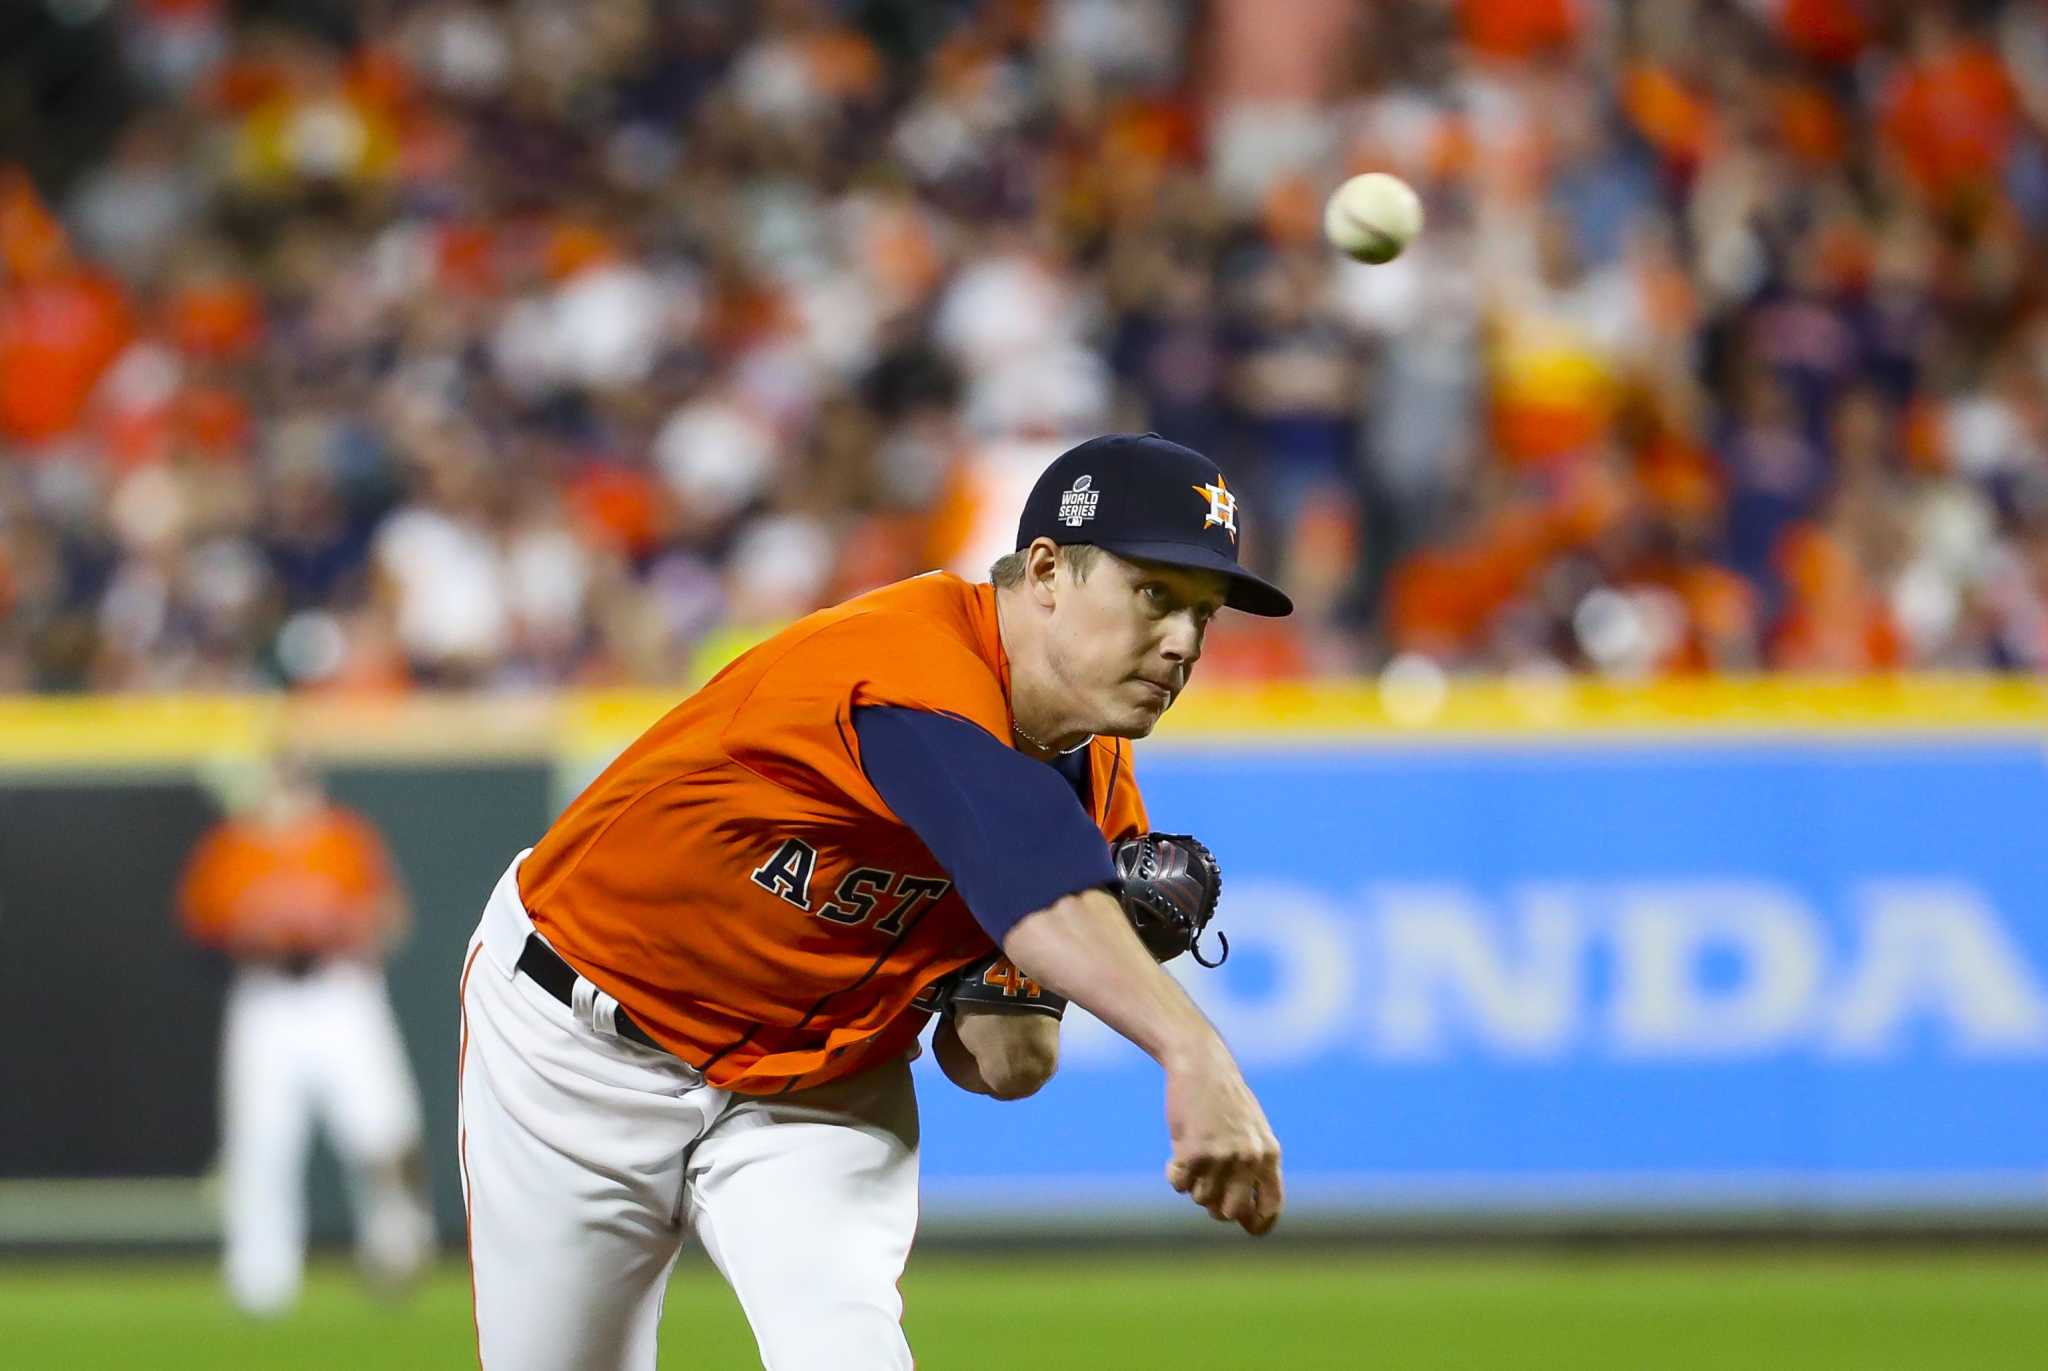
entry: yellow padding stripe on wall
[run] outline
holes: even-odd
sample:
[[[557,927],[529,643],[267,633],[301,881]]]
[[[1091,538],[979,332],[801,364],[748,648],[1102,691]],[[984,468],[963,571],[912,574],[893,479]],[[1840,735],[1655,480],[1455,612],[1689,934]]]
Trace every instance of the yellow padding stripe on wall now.
[[[1221,741],[1424,743],[1495,739],[1624,740],[1663,736],[1830,736],[1864,734],[2048,734],[2048,682],[2024,678],[1920,676],[1870,680],[1716,679],[1639,684],[1570,679],[1542,682],[1492,680],[1251,686],[1205,683],[1190,691],[1161,724],[1157,738],[1185,743]],[[282,738],[330,759],[581,758],[616,751],[683,697],[680,692],[618,691],[509,696],[414,695],[379,701],[267,696],[0,697],[0,770],[63,770],[92,766],[173,767],[254,756]]]
[[[1216,737],[1323,739],[1367,736],[1377,739],[1482,737],[1522,738],[1716,734],[1749,735],[2048,731],[2048,683],[2024,678],[1966,676],[1873,678],[1709,678],[1636,683],[1571,678],[1458,680],[1407,679],[1328,686],[1289,685],[1190,691],[1162,723],[1155,737],[1193,740]]]

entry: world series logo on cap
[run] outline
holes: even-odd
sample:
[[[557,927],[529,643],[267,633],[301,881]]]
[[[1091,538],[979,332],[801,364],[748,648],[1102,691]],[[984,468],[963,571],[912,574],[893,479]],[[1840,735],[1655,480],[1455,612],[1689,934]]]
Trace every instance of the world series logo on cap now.
[[[1197,485],[1190,488],[1207,498],[1209,507],[1202,527],[1224,526],[1234,544],[1236,536],[1235,515],[1237,507],[1237,499],[1234,493],[1229,491],[1223,475],[1219,473],[1215,485]]]
[[[1092,476],[1084,473],[1075,479],[1070,490],[1061,493],[1057,520],[1072,529],[1095,517],[1100,492],[1092,489]]]

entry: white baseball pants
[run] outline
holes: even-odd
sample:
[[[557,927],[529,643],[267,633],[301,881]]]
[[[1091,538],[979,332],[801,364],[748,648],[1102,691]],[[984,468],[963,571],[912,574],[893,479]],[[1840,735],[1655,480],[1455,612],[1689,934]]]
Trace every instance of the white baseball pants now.
[[[349,1171],[359,1253],[370,1270],[398,1280],[422,1266],[433,1248],[432,1218],[398,1175],[401,1157],[417,1146],[422,1131],[418,1095],[380,968],[338,959],[295,979],[272,969],[250,968],[237,972],[224,1008],[221,1086],[225,1282],[236,1305],[255,1315],[277,1314],[294,1304],[301,1288],[306,1242],[306,1169],[315,1119],[323,1122]]]
[[[707,1087],[698,1071],[667,1054],[613,1035],[609,999],[578,978],[574,1010],[514,970],[532,925],[517,898],[517,858],[494,890],[465,961],[461,991],[460,1142],[480,1359],[486,1371],[653,1371],[662,1299],[686,1229],[694,1230],[742,1303],[768,1371],[880,1371],[911,1367],[897,1286],[916,1226],[918,1139],[915,1100],[907,1062],[900,1061],[830,1085],[766,1099]]]

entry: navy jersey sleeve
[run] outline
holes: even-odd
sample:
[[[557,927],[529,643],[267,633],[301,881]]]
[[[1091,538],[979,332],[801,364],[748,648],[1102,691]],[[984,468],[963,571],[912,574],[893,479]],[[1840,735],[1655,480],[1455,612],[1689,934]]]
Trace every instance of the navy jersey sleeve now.
[[[1106,840],[1084,811],[1068,779],[1052,767],[1005,746],[979,726],[961,718],[911,708],[873,707],[854,711],[864,773],[889,806],[921,838],[952,879],[974,917],[998,944],[1017,921],[1071,893],[1113,883],[1115,874]]]

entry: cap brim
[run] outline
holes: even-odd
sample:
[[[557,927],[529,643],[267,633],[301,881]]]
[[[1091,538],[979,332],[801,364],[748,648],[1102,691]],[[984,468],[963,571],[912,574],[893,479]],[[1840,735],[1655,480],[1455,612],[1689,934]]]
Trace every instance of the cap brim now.
[[[1218,572],[1229,578],[1226,606],[1251,614],[1266,617],[1283,617],[1292,614],[1294,606],[1290,598],[1276,586],[1245,570],[1239,563],[1205,546],[1189,543],[1102,541],[1096,545],[1118,554],[1170,565]]]

